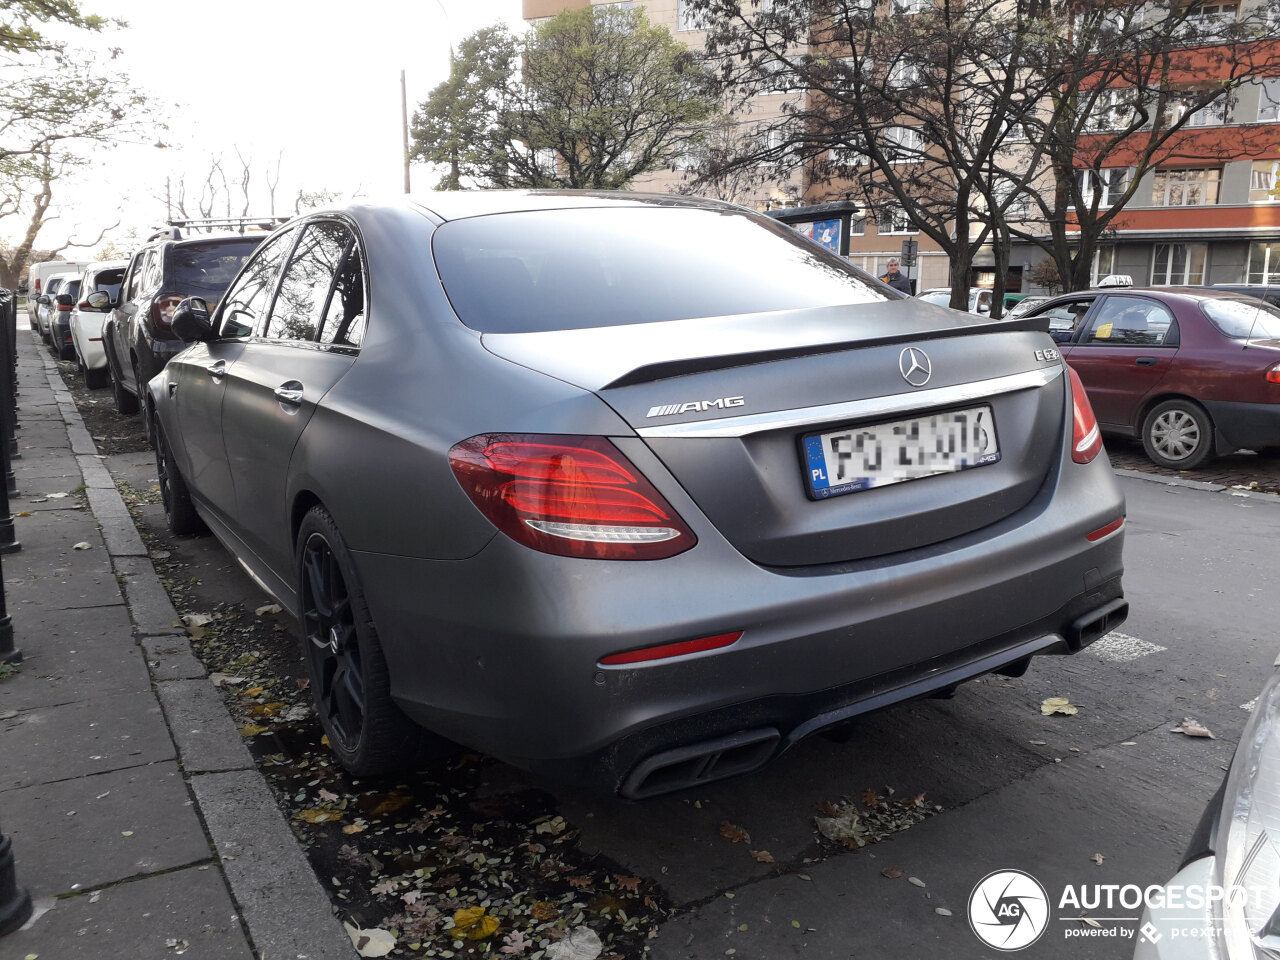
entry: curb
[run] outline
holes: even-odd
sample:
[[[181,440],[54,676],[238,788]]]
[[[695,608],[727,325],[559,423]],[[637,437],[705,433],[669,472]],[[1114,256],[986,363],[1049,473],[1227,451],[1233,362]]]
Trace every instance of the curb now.
[[[1113,468],[1113,473],[1118,477],[1141,480],[1170,486],[1194,489],[1212,493],[1224,493],[1228,495],[1273,504],[1280,505],[1280,496],[1259,491],[1241,490],[1222,484],[1164,476],[1131,469]]]
[[[326,895],[203,666],[195,656],[129,512],[84,423],[54,361],[38,351],[83,478],[91,512],[100,528],[138,640],[144,651],[153,690],[178,754],[180,769],[257,957],[267,960],[349,960],[354,951]]]

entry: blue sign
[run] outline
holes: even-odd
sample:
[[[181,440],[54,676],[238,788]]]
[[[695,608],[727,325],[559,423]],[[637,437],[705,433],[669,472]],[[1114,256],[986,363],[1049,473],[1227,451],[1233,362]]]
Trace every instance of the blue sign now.
[[[835,253],[840,254],[840,240],[841,220],[836,219],[795,224],[795,229]]]

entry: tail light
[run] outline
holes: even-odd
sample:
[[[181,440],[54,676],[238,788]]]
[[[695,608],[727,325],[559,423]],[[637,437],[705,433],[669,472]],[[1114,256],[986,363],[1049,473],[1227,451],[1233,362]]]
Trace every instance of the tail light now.
[[[82,301],[77,305],[77,309],[83,311],[88,311],[93,310],[92,306],[86,301]]]
[[[601,437],[540,435],[485,434],[461,442],[450,450],[450,464],[464,491],[495,526],[517,542],[540,551],[563,556],[600,559],[663,559],[683,552],[696,544],[696,537],[656,489],[609,440]]]
[[[1266,370],[1266,378],[1269,382],[1276,383],[1280,383],[1280,364],[1276,364]]]
[[[38,296],[41,291],[41,282],[38,278],[35,283],[35,292]]]
[[[68,304],[58,304],[58,311],[69,311],[73,308]]]
[[[152,317],[155,324],[167,327],[171,325],[174,311],[183,298],[178,296],[163,294],[159,294],[153,301],[151,309]]]
[[[1084,464],[1091,462],[1102,449],[1102,440],[1097,421],[1082,383],[1076,371],[1068,365],[1073,403],[1073,421],[1072,458],[1074,462]]]

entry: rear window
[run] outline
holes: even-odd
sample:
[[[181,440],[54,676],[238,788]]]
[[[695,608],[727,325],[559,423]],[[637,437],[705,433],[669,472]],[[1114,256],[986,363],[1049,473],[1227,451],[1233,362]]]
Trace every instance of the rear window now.
[[[511,213],[448,222],[434,231],[433,254],[445,290],[456,313],[468,327],[486,332],[509,333],[588,328],[893,300],[874,279],[786,226],[730,211],[658,207],[635,209],[602,208]]]
[[[99,271],[95,276],[93,283],[93,291],[102,291],[108,293],[113,300],[117,298],[126,268],[122,267]]]
[[[245,261],[265,238],[265,234],[259,236],[213,241],[184,243],[169,250],[168,279],[167,284],[180,293],[212,293],[215,298],[225,291],[237,274]]]
[[[73,280],[68,281],[65,286],[60,289],[59,293],[67,295],[73,298],[78,297],[81,285],[81,280],[77,278]]]
[[[1201,301],[1201,309],[1219,331],[1229,338],[1238,339],[1280,339],[1280,308],[1256,299],[1248,298],[1208,299]]]

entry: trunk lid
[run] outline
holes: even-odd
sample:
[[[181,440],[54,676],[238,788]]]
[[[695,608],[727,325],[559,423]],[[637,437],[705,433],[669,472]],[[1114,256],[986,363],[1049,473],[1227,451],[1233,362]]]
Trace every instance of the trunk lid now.
[[[1062,365],[1041,317],[997,321],[906,300],[873,304],[579,330],[482,336],[485,346],[497,355],[595,392],[632,426],[721,533],[751,561],[770,566],[801,566],[845,562],[923,547],[991,525],[1027,505],[1061,461],[1067,387]],[[854,428],[905,422],[988,407],[1000,458],[982,466],[824,497],[810,489],[813,436]],[[929,376],[906,368],[923,357]]]

